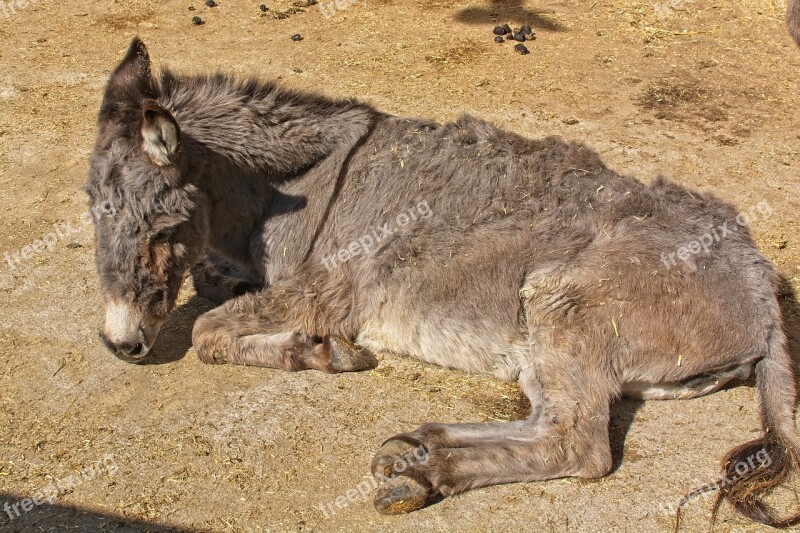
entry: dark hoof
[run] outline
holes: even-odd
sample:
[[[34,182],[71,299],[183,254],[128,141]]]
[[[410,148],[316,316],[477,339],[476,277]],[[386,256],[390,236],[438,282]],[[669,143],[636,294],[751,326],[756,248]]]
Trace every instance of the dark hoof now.
[[[410,477],[401,475],[387,480],[378,488],[373,505],[379,513],[386,515],[395,515],[413,512],[424,507],[428,501],[430,491],[427,487]]]
[[[403,440],[393,438],[382,445],[373,459],[371,466],[372,475],[380,480],[388,478],[407,469],[409,465],[419,461],[415,458],[415,452],[419,447]]]
[[[336,335],[331,335],[326,338],[330,355],[330,366],[332,372],[354,372],[373,369],[378,366],[378,361],[374,354],[366,348],[359,346],[340,336]]]

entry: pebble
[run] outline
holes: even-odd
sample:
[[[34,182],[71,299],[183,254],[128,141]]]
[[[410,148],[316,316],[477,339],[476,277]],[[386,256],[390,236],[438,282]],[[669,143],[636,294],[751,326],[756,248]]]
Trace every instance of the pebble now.
[[[216,0],[206,0],[205,2],[206,6],[211,7],[216,7],[217,5],[215,1]]]
[[[522,55],[526,55],[530,53],[527,47],[523,44],[519,43],[520,44],[516,44],[514,48],[516,52]]]
[[[204,21],[198,16],[194,16],[191,21],[193,25],[200,25],[204,24]]]
[[[501,26],[495,26],[493,30],[493,33],[498,36],[501,36],[505,34],[506,33],[504,28]]]
[[[291,39],[296,42],[303,40],[303,37],[299,34],[295,34],[291,36]]]
[[[194,11],[195,9],[196,8],[192,5],[189,5],[188,8],[189,11]]]
[[[530,25],[524,25],[520,27],[519,32],[520,33],[527,37],[528,36],[533,35],[533,31]]]
[[[504,24],[502,27],[502,28],[506,34],[511,34],[513,33],[511,28],[508,24]]]
[[[264,12],[268,11],[269,8],[264,4],[261,4],[259,7],[260,11]]]
[[[526,37],[521,33],[517,33],[513,35],[513,39],[516,41],[520,42],[524,42],[526,39]]]
[[[504,38],[500,35],[496,35],[498,36],[495,36],[494,41],[497,43],[502,43],[504,42]]]

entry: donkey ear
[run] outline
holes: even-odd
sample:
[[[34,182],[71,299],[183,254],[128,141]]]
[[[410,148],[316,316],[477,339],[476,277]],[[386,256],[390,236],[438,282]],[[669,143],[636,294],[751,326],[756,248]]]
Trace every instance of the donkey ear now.
[[[115,115],[119,111],[124,111],[136,107],[143,98],[157,98],[155,83],[151,75],[150,58],[146,47],[140,39],[134,37],[123,59],[112,74],[106,88],[101,112],[109,116]]]
[[[147,100],[143,103],[141,132],[143,149],[154,163],[159,166],[166,166],[174,164],[180,148],[181,140],[180,128],[172,115],[154,100]]]

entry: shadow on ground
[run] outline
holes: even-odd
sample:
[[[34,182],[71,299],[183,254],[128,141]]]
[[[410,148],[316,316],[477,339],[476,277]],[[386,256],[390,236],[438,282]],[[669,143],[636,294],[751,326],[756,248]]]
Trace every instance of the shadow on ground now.
[[[182,359],[192,346],[192,328],[196,318],[218,305],[204,297],[194,295],[191,299],[173,311],[168,317],[163,326],[155,345],[151,356],[142,365],[158,365],[172,363]]]
[[[455,20],[469,24],[482,24],[504,22],[511,22],[519,24],[527,24],[537,30],[556,32],[564,32],[568,30],[565,26],[551,18],[551,10],[526,9],[524,0],[490,0],[489,5],[482,7],[469,7],[456,12]]]
[[[26,500],[30,496],[16,495],[0,491],[0,505],[3,509],[0,513],[0,530],[7,532],[59,532],[67,530],[92,532],[99,531],[114,531],[152,533],[189,533],[190,529],[178,528],[140,520],[133,520],[110,514],[94,512],[70,506],[58,504],[51,505],[46,503],[37,506]],[[22,501],[29,509],[28,513],[23,510]]]
[[[612,473],[620,467],[624,458],[624,445],[627,434],[635,418],[636,413],[643,405],[644,401],[634,399],[624,398],[612,404],[609,426],[609,438],[612,456]]]

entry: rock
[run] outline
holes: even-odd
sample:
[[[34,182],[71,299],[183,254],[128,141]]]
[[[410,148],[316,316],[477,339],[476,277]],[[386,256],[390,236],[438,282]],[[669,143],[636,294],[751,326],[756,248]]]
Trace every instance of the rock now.
[[[215,1],[216,0],[206,0],[205,2],[206,6],[211,7],[216,7],[217,5]]]
[[[526,39],[526,38],[523,34],[519,33],[515,33],[512,38],[516,41],[520,42],[524,42]]]
[[[296,42],[303,40],[303,37],[299,34],[295,34],[291,36],[291,39]]]
[[[494,41],[497,43],[502,43],[505,41],[503,37],[501,35],[497,35],[496,37],[495,35]]]
[[[261,4],[259,7],[260,11],[264,12],[268,11],[269,8],[264,4]]]
[[[496,26],[495,28],[494,26],[493,32],[495,35],[500,36],[504,35],[506,33],[504,28],[501,26]]]
[[[516,52],[522,55],[526,55],[530,53],[527,47],[523,44],[519,43],[520,44],[516,44],[514,48]]]
[[[204,21],[198,16],[194,16],[191,20],[192,24],[198,26],[204,24]]]

